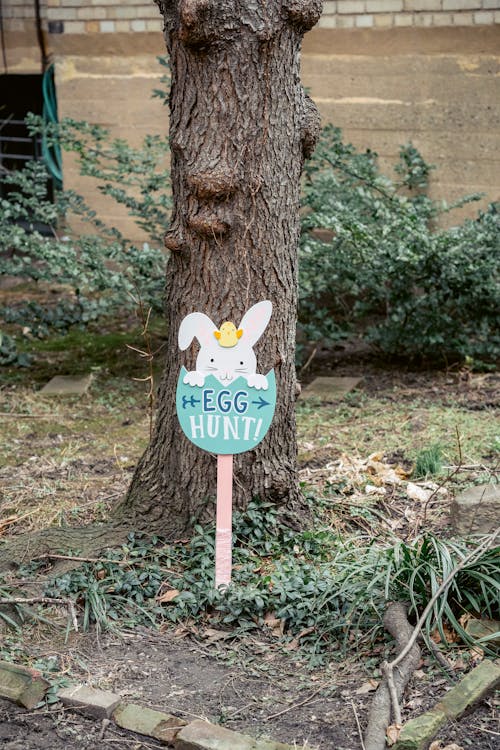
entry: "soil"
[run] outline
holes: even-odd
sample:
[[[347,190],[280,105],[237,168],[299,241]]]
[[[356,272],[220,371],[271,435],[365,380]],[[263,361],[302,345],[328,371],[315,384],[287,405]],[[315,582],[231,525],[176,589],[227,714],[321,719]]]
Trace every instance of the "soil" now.
[[[357,720],[364,729],[374,688],[362,666],[344,662],[334,663],[320,669],[310,668],[299,654],[286,654],[263,640],[250,637],[246,643],[220,639],[219,631],[212,632],[205,638],[182,629],[160,633],[140,629],[101,639],[89,634],[70,655],[82,665],[80,679],[94,686],[115,691],[128,702],[141,704],[177,715],[188,721],[198,718],[206,719],[242,733],[289,743],[292,747],[325,750],[357,750],[362,747]],[[59,704],[35,711],[27,711],[5,701],[0,701],[0,745],[7,750],[100,750],[106,748],[143,750],[162,747],[157,741],[84,716]],[[493,699],[483,701],[466,719],[446,726],[437,737],[445,745],[453,743],[464,749],[498,750],[498,712]],[[431,707],[451,685],[435,669],[424,667],[412,678],[403,707],[403,721]]]

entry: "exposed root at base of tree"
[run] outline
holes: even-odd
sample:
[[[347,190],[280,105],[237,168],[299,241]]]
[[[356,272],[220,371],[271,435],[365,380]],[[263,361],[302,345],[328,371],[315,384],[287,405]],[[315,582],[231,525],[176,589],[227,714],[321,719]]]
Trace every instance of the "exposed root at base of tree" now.
[[[36,558],[55,552],[68,555],[72,553],[84,556],[94,555],[109,547],[114,547],[124,542],[131,529],[127,526],[109,523],[105,525],[94,525],[77,528],[70,528],[52,527],[35,532],[28,533],[13,537],[6,541],[0,550],[0,572],[16,569],[21,565],[29,562]],[[76,565],[68,561],[59,561],[57,568],[57,575],[62,574],[68,569]]]
[[[399,704],[406,686],[411,676],[418,666],[421,653],[416,641],[407,654],[392,674],[392,678],[386,673],[374,696],[364,739],[365,750],[386,750],[386,731],[391,722],[393,715],[393,707],[395,701]],[[413,635],[414,629],[408,621],[406,604],[398,602],[389,605],[384,617],[384,627],[395,638],[398,655],[404,650]]]

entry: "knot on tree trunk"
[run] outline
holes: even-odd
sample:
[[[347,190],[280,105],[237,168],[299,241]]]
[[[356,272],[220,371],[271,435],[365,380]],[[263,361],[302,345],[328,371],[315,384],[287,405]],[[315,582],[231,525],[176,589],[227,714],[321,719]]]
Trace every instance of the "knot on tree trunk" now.
[[[237,178],[233,174],[213,171],[215,172],[187,174],[186,181],[191,190],[196,197],[201,200],[222,199],[231,197],[236,191],[238,186]]]
[[[182,252],[185,248],[185,244],[184,239],[179,233],[174,230],[170,230],[165,233],[164,238],[164,247],[173,253],[178,253]]]
[[[226,219],[221,218],[210,209],[206,210],[202,209],[195,215],[189,217],[187,223],[190,229],[197,234],[202,236],[219,238],[227,234],[231,227],[230,222]]]
[[[302,106],[301,129],[301,133],[302,151],[304,158],[309,158],[313,153],[321,132],[321,117],[318,108],[306,92],[302,88]]]
[[[179,6],[179,19],[180,23],[179,32],[179,37],[182,42],[187,45],[201,45],[209,43],[215,40],[216,36],[212,18],[214,4],[212,0],[181,0]]]
[[[179,223],[178,219],[174,219],[171,224],[171,225],[164,235],[164,244],[165,248],[175,254],[178,254],[187,250],[187,247],[183,231]]]
[[[313,27],[318,21],[321,15],[323,3],[322,0],[285,0],[284,5],[290,24],[295,27],[300,31],[304,33]]]

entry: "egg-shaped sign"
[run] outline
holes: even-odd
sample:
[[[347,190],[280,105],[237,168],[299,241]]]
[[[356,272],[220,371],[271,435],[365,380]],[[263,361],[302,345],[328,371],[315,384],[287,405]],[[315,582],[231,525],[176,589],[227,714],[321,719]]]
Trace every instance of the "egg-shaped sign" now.
[[[202,449],[220,455],[238,454],[254,448],[264,438],[273,418],[276,402],[276,382],[274,370],[269,371],[266,375],[257,373],[257,361],[253,348],[266,328],[272,313],[271,301],[261,301],[253,306],[245,313],[238,327],[232,321],[226,321],[218,328],[206,314],[198,312],[189,313],[181,322],[178,335],[179,349],[186,350],[195,337],[201,345],[197,356],[195,370],[189,371],[183,367],[179,375],[176,397],[177,413],[182,430],[189,440]]]
[[[253,449],[262,441],[268,430],[274,414],[276,399],[276,381],[273,369],[265,377],[267,381],[267,389],[251,387],[242,375],[230,382],[223,383],[210,373],[205,379],[203,386],[190,385],[186,380],[188,373],[186,369],[182,367],[177,386],[176,403],[179,422],[184,433],[196,446],[206,451],[220,455],[237,454]]]

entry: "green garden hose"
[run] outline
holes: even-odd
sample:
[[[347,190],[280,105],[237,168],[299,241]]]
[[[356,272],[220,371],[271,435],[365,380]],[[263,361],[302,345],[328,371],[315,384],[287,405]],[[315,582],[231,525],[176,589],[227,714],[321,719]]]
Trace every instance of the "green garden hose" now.
[[[58,123],[57,101],[56,94],[54,76],[54,66],[52,63],[44,72],[42,80],[43,110],[43,118],[45,123]],[[62,189],[63,184],[62,165],[62,156],[60,147],[58,143],[49,142],[44,132],[42,139],[42,154],[46,165],[54,181],[56,189]]]

